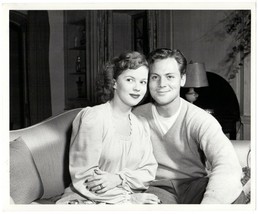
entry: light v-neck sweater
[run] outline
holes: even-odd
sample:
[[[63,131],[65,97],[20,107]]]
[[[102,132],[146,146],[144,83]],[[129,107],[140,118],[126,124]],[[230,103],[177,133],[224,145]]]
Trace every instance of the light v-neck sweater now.
[[[156,180],[165,179],[178,179],[195,178],[207,176],[207,172],[203,158],[203,153],[211,166],[211,172],[209,175],[209,182],[206,189],[202,203],[214,203],[218,204],[227,203],[232,203],[240,194],[242,190],[241,178],[242,170],[232,144],[222,131],[221,127],[217,120],[211,115],[200,108],[188,102],[181,98],[182,106],[181,110],[176,120],[172,126],[164,136],[160,132],[154,120],[151,108],[153,104],[149,103],[138,107],[134,110],[134,114],[144,116],[149,123],[151,130],[151,139],[153,146],[154,155],[158,163],[158,168],[156,176]]]

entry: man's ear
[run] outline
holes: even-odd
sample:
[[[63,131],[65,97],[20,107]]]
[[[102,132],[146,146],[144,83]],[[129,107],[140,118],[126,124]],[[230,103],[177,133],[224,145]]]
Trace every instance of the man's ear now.
[[[116,89],[117,87],[117,83],[115,79],[113,79],[113,88]]]
[[[186,74],[183,74],[181,77],[181,81],[180,86],[183,87],[185,85],[186,81]]]

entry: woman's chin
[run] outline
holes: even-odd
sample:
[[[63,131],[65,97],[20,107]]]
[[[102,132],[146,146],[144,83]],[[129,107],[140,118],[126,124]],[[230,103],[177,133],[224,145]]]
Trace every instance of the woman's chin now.
[[[141,100],[139,99],[140,100],[130,102],[129,106],[130,105],[132,107],[133,107],[139,104]]]

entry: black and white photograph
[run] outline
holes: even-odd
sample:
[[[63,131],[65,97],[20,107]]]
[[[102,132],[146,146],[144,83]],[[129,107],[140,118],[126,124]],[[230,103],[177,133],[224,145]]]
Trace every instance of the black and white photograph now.
[[[1,84],[1,116],[4,144],[2,151],[4,159],[3,211],[108,211],[112,210],[129,211],[151,211],[238,210],[253,212],[256,208],[255,151],[256,95],[256,34],[257,28],[256,1],[180,2],[140,2],[122,3],[115,2],[65,3],[1,3],[2,33],[1,50],[3,62]]]

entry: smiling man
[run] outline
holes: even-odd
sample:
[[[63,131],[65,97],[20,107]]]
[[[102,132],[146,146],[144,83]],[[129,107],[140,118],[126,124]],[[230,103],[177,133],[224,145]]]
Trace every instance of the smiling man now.
[[[179,50],[172,50],[163,48],[155,50],[150,54],[149,59],[150,70],[149,87],[153,102],[138,107],[133,111],[137,115],[141,115],[147,119],[151,130],[151,139],[153,146],[154,154],[158,163],[158,168],[156,178],[147,191],[157,195],[163,204],[219,204],[244,203],[245,196],[242,190],[241,177],[241,168],[233,147],[230,141],[223,133],[220,125],[214,117],[200,108],[188,102],[180,97],[180,87],[185,85],[187,60]],[[207,162],[210,166],[210,173],[207,172]]]

